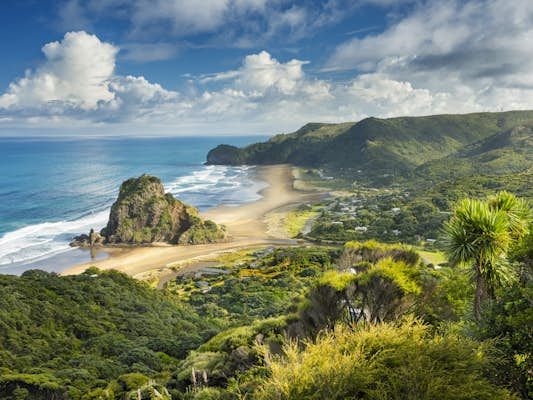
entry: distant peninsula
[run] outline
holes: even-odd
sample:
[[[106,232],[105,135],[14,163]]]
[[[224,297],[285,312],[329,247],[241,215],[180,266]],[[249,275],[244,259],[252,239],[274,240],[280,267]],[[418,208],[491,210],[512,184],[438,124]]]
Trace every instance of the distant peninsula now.
[[[154,176],[144,175],[137,178],[128,179],[122,183],[117,199],[111,208],[109,220],[106,227],[99,234],[92,231],[87,235],[82,235],[75,238],[71,246],[88,247],[95,245],[137,245],[161,242],[172,244],[199,244],[210,243],[225,240],[227,235],[224,228],[211,221],[200,218],[197,209],[178,200],[170,193],[165,193],[163,185],[160,179]]]

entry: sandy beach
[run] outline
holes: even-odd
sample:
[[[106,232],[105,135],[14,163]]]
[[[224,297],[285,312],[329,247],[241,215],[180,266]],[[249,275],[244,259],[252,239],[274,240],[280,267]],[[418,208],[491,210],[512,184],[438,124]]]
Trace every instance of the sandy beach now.
[[[261,193],[262,199],[235,207],[223,206],[212,209],[202,214],[202,217],[226,225],[231,240],[227,242],[201,245],[183,246],[175,246],[167,245],[131,248],[117,248],[103,249],[110,252],[110,257],[103,260],[76,265],[63,271],[62,275],[78,274],[93,266],[102,269],[115,269],[126,273],[134,277],[143,278],[151,271],[157,270],[161,271],[173,265],[193,260],[203,260],[222,252],[271,244],[297,244],[297,241],[289,238],[267,224],[267,215],[277,209],[288,209],[301,203],[311,201],[325,195],[318,192],[308,192],[295,189],[293,167],[286,165],[258,166],[258,178],[269,184]]]

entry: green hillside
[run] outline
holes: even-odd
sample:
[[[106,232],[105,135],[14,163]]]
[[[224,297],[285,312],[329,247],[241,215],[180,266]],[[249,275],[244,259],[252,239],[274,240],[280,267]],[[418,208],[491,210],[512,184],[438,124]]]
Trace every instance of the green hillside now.
[[[473,143],[450,155],[437,160],[429,162],[416,169],[416,173],[421,176],[430,177],[438,179],[450,179],[463,176],[471,176],[480,174],[487,175],[501,175],[522,173],[530,171],[533,164],[533,124],[516,126],[506,131],[497,133],[483,140]]]
[[[422,117],[405,117],[385,119],[368,118],[356,123],[331,124],[309,123],[294,133],[278,135],[266,142],[254,144],[241,148],[226,145],[222,145],[210,151],[207,157],[207,164],[226,164],[230,165],[290,163],[298,166],[359,169],[370,174],[401,173],[413,170],[426,163],[444,158],[460,151],[465,151],[463,159],[470,158],[468,151],[475,152],[479,162],[493,161],[484,159],[483,155],[488,152],[500,151],[500,147],[505,147],[499,158],[505,161],[520,143],[516,139],[533,126],[533,111],[513,111],[498,113],[478,113],[462,115],[441,115]],[[497,162],[493,162],[494,169],[498,167]]]
[[[219,331],[219,325],[207,316],[201,316],[193,310],[178,302],[177,297],[152,289],[117,271],[99,272],[93,269],[77,276],[61,277],[56,274],[35,270],[25,272],[21,277],[0,275],[0,398],[43,399],[78,399],[92,388],[106,385],[111,380],[122,376],[124,381],[141,374],[155,376],[175,365],[177,359],[185,357],[189,350],[197,347]],[[8,397],[17,391],[24,391],[26,397]]]

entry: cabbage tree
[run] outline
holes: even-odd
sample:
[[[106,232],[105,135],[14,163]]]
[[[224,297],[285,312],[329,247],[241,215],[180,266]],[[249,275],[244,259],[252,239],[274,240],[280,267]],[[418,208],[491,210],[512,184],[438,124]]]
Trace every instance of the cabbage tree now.
[[[501,192],[496,195],[489,197],[486,201],[473,199],[463,199],[457,204],[452,217],[446,225],[448,254],[451,264],[461,264],[470,266],[476,289],[474,301],[474,312],[476,319],[480,318],[483,300],[494,296],[494,290],[508,275],[508,271],[505,267],[504,258],[510,247],[514,243],[527,233],[530,211],[526,202],[507,192]]]

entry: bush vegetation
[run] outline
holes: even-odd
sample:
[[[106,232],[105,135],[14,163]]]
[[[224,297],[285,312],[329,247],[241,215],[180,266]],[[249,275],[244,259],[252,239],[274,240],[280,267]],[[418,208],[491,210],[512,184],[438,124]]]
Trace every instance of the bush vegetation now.
[[[494,269],[505,268],[506,276],[476,301],[477,280],[471,281],[472,257],[462,250],[465,257],[455,257],[453,246],[447,251],[452,263],[437,268],[425,264],[414,246],[373,241],[352,241],[340,246],[266,248],[220,257],[224,273],[179,277],[159,291],[116,271],[99,271],[93,268],[80,275],[63,277],[40,271],[27,271],[20,277],[0,275],[0,398],[13,399],[346,399],[499,399],[532,398],[533,388],[531,377],[532,359],[533,234],[528,204],[507,193],[481,200],[466,200],[455,206],[446,233],[453,244],[454,234],[464,232],[463,239],[500,238],[505,246],[492,246],[494,252],[483,266],[490,274],[481,274],[485,280],[494,276]],[[501,221],[501,230],[470,212],[470,205]]]

